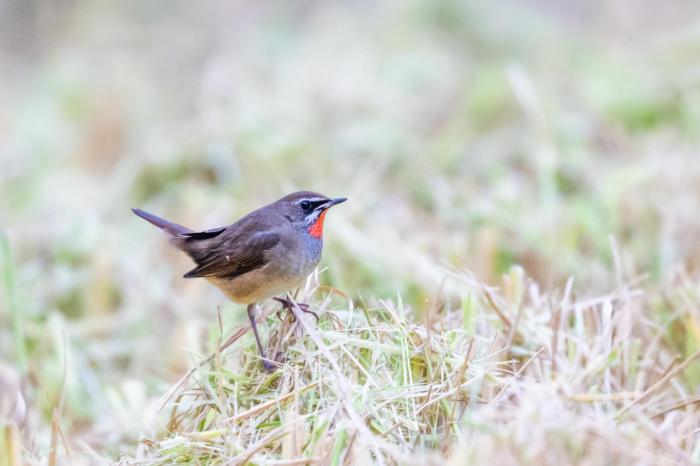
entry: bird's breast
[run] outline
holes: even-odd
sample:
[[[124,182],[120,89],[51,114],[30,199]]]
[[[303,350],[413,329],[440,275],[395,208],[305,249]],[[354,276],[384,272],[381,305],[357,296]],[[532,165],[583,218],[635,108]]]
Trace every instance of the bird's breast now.
[[[311,237],[307,235],[289,238],[266,253],[266,264],[262,267],[246,273],[231,280],[218,278],[209,280],[222,290],[231,299],[236,302],[248,304],[284,294],[301,285],[307,276],[313,271],[320,261],[322,250],[322,241]]]
[[[296,277],[301,276],[305,277],[313,271],[320,261],[322,250],[322,241],[305,234],[296,237],[287,247],[270,251],[269,260],[270,269],[275,269],[281,274]]]

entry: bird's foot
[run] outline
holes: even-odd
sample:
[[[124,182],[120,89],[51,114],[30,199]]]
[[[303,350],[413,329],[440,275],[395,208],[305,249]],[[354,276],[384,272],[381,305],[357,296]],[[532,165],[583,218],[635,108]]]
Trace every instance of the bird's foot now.
[[[272,372],[277,369],[277,364],[274,362],[267,359],[262,359],[263,366],[266,371],[268,372]]]
[[[297,303],[285,298],[274,297],[275,300],[282,304],[282,309],[277,312],[277,316],[282,320],[279,313],[280,311],[284,310],[290,313],[294,318],[294,314],[292,311],[292,307],[295,306],[299,308],[302,312],[313,315],[317,322],[319,321],[319,317],[317,313],[309,309],[309,305],[304,303]]]

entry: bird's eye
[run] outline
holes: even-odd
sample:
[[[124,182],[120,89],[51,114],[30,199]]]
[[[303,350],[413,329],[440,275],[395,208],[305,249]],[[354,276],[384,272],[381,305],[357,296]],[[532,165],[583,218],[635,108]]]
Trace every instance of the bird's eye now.
[[[311,206],[311,204],[309,201],[305,200],[300,203],[301,208],[305,211],[306,211],[310,210]]]

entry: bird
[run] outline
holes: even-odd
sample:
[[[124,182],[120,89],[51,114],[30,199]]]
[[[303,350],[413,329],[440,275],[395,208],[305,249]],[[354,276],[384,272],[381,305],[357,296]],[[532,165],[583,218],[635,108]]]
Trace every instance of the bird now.
[[[265,369],[270,370],[276,367],[266,357],[257,328],[255,313],[256,303],[274,298],[290,311],[293,303],[282,296],[299,286],[317,266],[322,254],[324,220],[329,208],[348,200],[344,197],[332,198],[310,191],[299,191],[287,195],[244,216],[230,225],[199,231],[195,231],[137,208],[132,209],[133,213],[164,231],[172,245],[186,253],[197,266],[183,275],[184,279],[204,278],[219,289],[233,302],[247,305],[247,311],[258,349]],[[302,311],[310,312],[306,304],[297,304]]]

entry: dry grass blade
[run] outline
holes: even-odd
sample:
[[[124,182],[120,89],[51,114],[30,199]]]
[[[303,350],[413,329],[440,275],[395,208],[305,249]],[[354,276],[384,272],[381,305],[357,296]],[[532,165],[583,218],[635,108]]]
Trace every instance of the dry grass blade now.
[[[224,419],[223,422],[230,422],[232,423],[239,422],[272,406],[278,406],[289,399],[297,395],[295,392],[290,392],[279,397],[256,405],[252,408],[244,412],[238,414],[228,419]],[[317,386],[319,382],[315,382],[299,389],[300,393]]]
[[[512,382],[504,385],[497,394],[490,402],[493,403],[497,403],[500,399],[507,391],[512,385],[512,383],[516,383],[518,378],[521,374],[525,372],[528,367],[545,349],[544,346],[538,350],[524,363],[522,365],[514,375],[512,378]]]
[[[700,350],[698,350],[681,363],[668,372],[668,373],[651,386],[640,395],[619,411],[616,417],[619,418],[631,410],[635,406],[642,402],[677,375],[686,369],[696,360],[700,357]]]
[[[671,412],[677,410],[682,409],[688,406],[700,403],[700,395],[695,395],[697,396],[692,396],[686,399],[676,403],[669,407],[662,410],[655,414],[650,417],[657,418],[662,417]]]
[[[58,442],[59,436],[67,456],[70,458],[70,452],[60,425],[64,407],[66,391],[66,381],[68,369],[67,362],[68,357],[67,352],[68,351],[65,333],[63,336],[63,374],[58,402],[52,412],[51,421],[51,434],[50,453],[48,459],[48,466],[56,466],[58,463]]]

